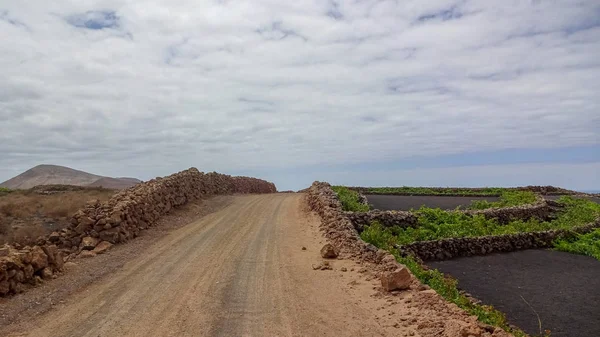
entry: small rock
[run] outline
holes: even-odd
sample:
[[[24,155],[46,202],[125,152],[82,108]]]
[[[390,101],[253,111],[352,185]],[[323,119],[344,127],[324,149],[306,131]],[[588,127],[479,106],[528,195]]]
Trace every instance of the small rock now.
[[[109,249],[114,245],[109,242],[105,241],[103,241],[96,245],[96,246],[93,250],[94,253],[98,254],[102,254],[109,250]]]
[[[60,239],[60,234],[57,232],[52,232],[49,236],[49,241],[53,243],[55,243],[59,241]]]
[[[323,246],[320,252],[321,252],[321,256],[324,258],[332,259],[337,258],[338,254],[334,247],[330,244],[327,244]]]
[[[347,272],[347,268],[346,267],[342,267],[341,270],[343,272]]]
[[[82,250],[92,250],[95,248],[99,241],[98,239],[89,236],[82,238],[81,246],[80,246]]]
[[[314,265],[312,266],[313,270],[332,270],[332,268],[328,261],[323,261],[316,265]]]
[[[47,266],[48,266],[48,257],[42,249],[42,248],[38,246],[34,246],[31,252],[32,254],[31,265],[34,267],[35,271],[41,270]]]
[[[51,279],[53,275],[52,269],[47,267],[43,269],[41,273],[41,277],[46,280],[49,279]]]
[[[303,251],[307,250],[307,248],[303,246],[302,249]]]
[[[386,271],[381,274],[381,279],[382,287],[386,291],[409,289],[412,278],[409,272],[406,268],[399,268],[392,272]]]

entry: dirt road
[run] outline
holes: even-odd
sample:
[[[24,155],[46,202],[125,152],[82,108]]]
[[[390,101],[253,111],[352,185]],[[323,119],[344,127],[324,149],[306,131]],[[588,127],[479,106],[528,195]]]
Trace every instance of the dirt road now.
[[[231,205],[172,232],[141,251],[139,255],[116,272],[81,290],[42,316],[24,320],[18,325],[0,328],[3,335],[14,336],[269,336],[394,336],[413,335],[410,325],[393,319],[402,309],[388,308],[397,301],[377,296],[372,283],[367,280],[354,262],[338,260],[332,262],[334,270],[322,271],[310,267],[320,261],[319,250],[324,241],[318,230],[319,220],[303,212],[302,194],[273,194],[236,197]]]

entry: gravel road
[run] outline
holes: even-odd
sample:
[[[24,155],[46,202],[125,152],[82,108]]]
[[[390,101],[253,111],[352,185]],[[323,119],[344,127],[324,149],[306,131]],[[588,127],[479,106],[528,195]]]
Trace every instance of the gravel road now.
[[[416,318],[410,325],[403,321],[411,314],[400,299],[377,296],[374,286],[376,281],[359,272],[357,263],[346,260],[332,261],[333,271],[313,270],[312,265],[321,261],[319,249],[325,242],[318,229],[319,220],[303,211],[302,194],[271,194],[234,197],[230,205],[171,232],[139,250],[136,255],[116,271],[76,291],[44,314],[23,318],[17,323],[0,328],[0,334],[6,336],[264,336],[412,336]],[[339,271],[346,266],[347,272]]]

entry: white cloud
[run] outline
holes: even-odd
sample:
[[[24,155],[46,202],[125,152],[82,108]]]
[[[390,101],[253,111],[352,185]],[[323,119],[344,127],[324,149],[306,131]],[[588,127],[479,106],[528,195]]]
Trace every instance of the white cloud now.
[[[542,148],[600,144],[600,61],[600,5],[595,1],[334,1],[210,1],[174,0],[124,1],[0,1],[0,147],[3,169],[0,179],[41,162],[67,164],[112,174],[149,176],[164,174],[190,166],[221,171],[356,162],[378,159],[516,148]]]

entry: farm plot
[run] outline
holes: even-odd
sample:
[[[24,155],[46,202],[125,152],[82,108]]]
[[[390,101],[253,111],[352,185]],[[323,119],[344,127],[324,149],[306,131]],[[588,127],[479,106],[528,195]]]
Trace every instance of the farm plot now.
[[[457,196],[413,196],[366,194],[367,201],[376,209],[385,210],[398,210],[407,211],[413,209],[418,209],[423,206],[431,208],[454,209],[457,207],[467,207],[474,201],[482,201],[495,202],[499,200],[499,197],[495,196],[481,197]]]
[[[540,331],[538,317],[553,321],[553,325],[543,325],[544,329],[553,329],[552,336],[596,336],[597,317],[588,317],[598,312],[598,305],[588,305],[586,294],[596,291],[598,284],[584,281],[589,278],[597,279],[600,273],[600,262],[592,258],[600,259],[600,205],[582,198],[562,197],[552,203],[552,213],[550,217],[525,216],[534,205],[517,206],[523,217],[500,222],[496,217],[487,217],[484,213],[443,210],[424,207],[412,212],[387,212],[389,216],[414,220],[394,225],[391,221],[383,225],[378,221],[373,221],[368,225],[355,226],[364,241],[389,251],[402,263],[407,266],[420,281],[432,288],[448,301],[454,303],[486,324],[500,327],[516,336],[537,335],[549,335],[544,330]],[[513,211],[512,203],[521,203],[525,200],[522,195],[516,198],[502,198],[498,201],[477,201],[473,204],[475,209],[486,209],[489,205],[497,207],[490,214]],[[514,319],[526,311],[522,307],[523,298],[505,294],[510,291],[514,285],[524,292],[530,291],[531,298],[524,296],[528,312],[520,320]],[[338,193],[344,207],[354,204],[347,199],[360,201],[360,194]],[[449,260],[446,265],[453,266],[440,271],[429,268],[437,266],[437,260]],[[465,295],[460,288],[476,295],[481,294],[482,303]],[[530,313],[539,310],[545,315],[535,314],[537,325],[532,326]],[[531,250],[534,248],[551,248],[582,255],[576,255],[550,250]],[[578,324],[579,330],[572,331],[574,323],[586,319],[590,324]],[[548,301],[562,305],[562,312],[551,306]],[[561,279],[572,276],[579,279],[565,283]],[[479,257],[452,259],[458,256],[484,255]],[[478,288],[469,288],[469,282],[476,283]],[[345,211],[365,212],[351,207]],[[583,277],[576,276],[587,271],[590,275]],[[514,252],[505,254],[488,255],[496,252]],[[362,218],[348,215],[352,221]],[[448,272],[456,278],[449,277],[441,272]],[[344,187],[333,187],[336,192]],[[503,289],[500,283],[509,283]],[[499,271],[492,269],[495,263]],[[466,285],[461,284],[463,279],[467,280]],[[515,324],[527,331],[515,328]],[[558,314],[562,319],[553,319]],[[520,260],[518,264],[510,259]],[[377,215],[381,211],[371,211]],[[499,311],[490,305],[498,306]],[[509,315],[507,321],[504,311]],[[487,296],[488,292],[496,297]],[[486,262],[489,270],[485,270]]]
[[[545,330],[550,330],[553,337],[569,336],[586,337],[595,337],[600,336],[600,282],[600,262],[592,258],[584,256],[548,250],[527,250],[517,252],[460,258],[452,260],[427,263],[432,267],[457,279],[460,287],[471,295],[505,313],[508,320],[531,335],[543,335]]]

